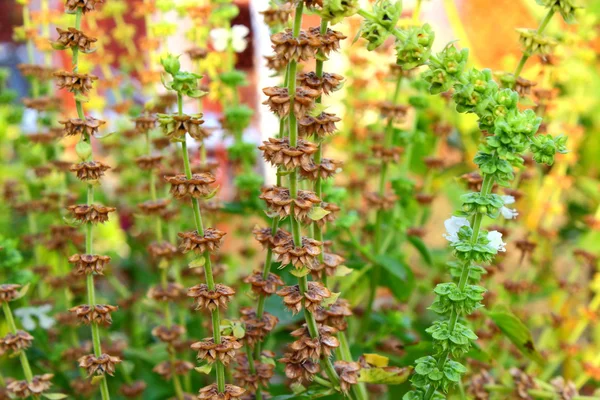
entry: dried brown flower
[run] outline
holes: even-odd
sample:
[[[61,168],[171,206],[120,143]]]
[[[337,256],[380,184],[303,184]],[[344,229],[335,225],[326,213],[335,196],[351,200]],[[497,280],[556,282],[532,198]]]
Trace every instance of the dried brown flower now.
[[[301,176],[311,180],[315,180],[319,177],[322,179],[328,179],[337,173],[342,163],[341,161],[331,159],[327,158],[322,158],[320,163],[316,164],[312,158],[307,164],[303,164],[299,171]]]
[[[99,78],[93,75],[87,74],[82,74],[64,71],[60,71],[53,74],[56,79],[57,86],[61,89],[66,89],[71,92],[75,93],[79,93],[86,94],[93,88],[93,82]]]
[[[279,321],[278,318],[265,311],[259,321],[255,310],[249,307],[245,307],[240,310],[241,317],[240,319],[245,325],[246,330],[244,339],[252,348],[257,342],[262,342],[267,335],[272,331]]]
[[[347,323],[345,318],[353,315],[349,302],[344,299],[338,299],[337,301],[328,307],[318,307],[314,313],[315,319],[318,323],[331,326],[339,331],[344,331],[347,327]]]
[[[96,6],[104,3],[104,0],[66,0],[65,6],[66,10],[72,12],[76,12],[79,7],[84,14],[91,11],[94,11]]]
[[[271,28],[286,24],[289,19],[293,9],[292,3],[283,3],[285,4],[269,7],[267,10],[259,12],[263,17],[264,23]]]
[[[55,71],[54,68],[40,65],[32,64],[22,64],[24,63],[16,65],[21,74],[26,77],[34,77],[39,80],[46,81],[51,79]]]
[[[219,308],[226,309],[231,297],[235,294],[235,290],[230,287],[223,284],[216,284],[213,290],[209,289],[207,284],[198,284],[188,289],[187,296],[194,298],[195,310],[201,310],[206,309],[213,311]]]
[[[235,358],[236,351],[242,347],[242,344],[237,341],[235,337],[231,336],[221,336],[221,343],[215,343],[213,337],[206,338],[201,341],[192,344],[191,349],[198,352],[197,357],[198,360],[205,360],[209,363],[213,363],[219,361],[226,366]]]
[[[0,339],[0,354],[6,351],[17,352],[30,347],[34,339],[32,335],[27,332],[19,329],[16,333],[8,333],[7,335]]]
[[[183,232],[178,233],[178,236],[182,239],[180,247],[183,253],[187,253],[192,250],[198,254],[203,254],[208,251],[213,252],[218,250],[226,233],[214,228],[206,228],[204,231],[204,235],[199,235],[197,231]]]
[[[142,395],[148,385],[143,381],[139,380],[134,382],[130,384],[124,384],[120,387],[119,392],[127,398],[136,398]]]
[[[285,69],[287,64],[287,62],[276,55],[273,55],[269,56],[264,56],[264,58],[267,62],[267,68],[268,68],[274,71],[281,71]]]
[[[283,229],[279,228],[278,229],[274,236],[270,227],[259,228],[258,226],[253,229],[253,233],[257,241],[262,244],[264,248],[271,247],[275,247],[281,243],[287,243],[291,238],[291,234]]]
[[[111,313],[117,310],[119,308],[117,306],[97,304],[93,306],[87,305],[81,305],[74,307],[68,310],[76,315],[80,323],[87,325],[93,323],[97,324],[110,325],[112,322]]]
[[[293,240],[288,240],[290,241],[280,243],[272,249],[273,253],[276,254],[276,261],[280,262],[284,266],[291,264],[296,268],[299,269],[306,266],[307,267],[317,262],[316,258],[321,252],[321,247],[322,243],[311,238],[303,237],[302,242],[300,247],[296,247]]]
[[[388,101],[384,101],[379,104],[381,115],[385,118],[389,118],[403,122],[409,110],[410,106],[406,105],[401,105]]]
[[[481,373],[476,374],[471,377],[470,382],[467,389],[469,394],[474,397],[475,400],[487,400],[490,398],[489,393],[485,388],[486,385],[494,384],[495,382],[493,378],[485,369],[479,372]]]
[[[318,77],[315,72],[311,71],[311,72],[302,73],[298,74],[297,79],[299,86],[304,86],[308,87],[312,89],[321,91],[327,95],[336,90],[344,79],[344,77],[338,74],[325,72],[323,73],[322,77]]]
[[[536,389],[537,385],[535,382],[533,377],[529,375],[517,368],[511,368],[509,372],[512,376],[515,388],[514,389],[513,395],[516,399],[529,400],[533,399],[528,392],[529,389]]]
[[[322,138],[336,131],[335,123],[342,120],[334,114],[323,112],[316,116],[306,115],[298,121],[299,129],[299,133],[305,136],[314,135],[317,137]]]
[[[195,138],[202,138],[206,135],[202,130],[201,126],[204,122],[201,114],[197,116],[183,115],[175,115],[171,116],[173,122],[163,126],[165,134],[171,139],[184,137],[186,133]]]
[[[237,382],[238,382],[252,392],[256,392],[260,386],[267,388],[270,381],[273,376],[275,367],[273,364],[258,362],[260,361],[254,361],[254,373],[252,373],[246,357],[245,356],[237,358],[238,364],[233,375]]]
[[[579,395],[576,385],[571,381],[567,381],[562,377],[560,376],[555,378],[550,382],[559,396],[559,400],[572,400]]]
[[[404,150],[403,148],[399,146],[388,147],[378,144],[374,144],[371,148],[373,154],[373,158],[380,160],[387,163],[399,163],[401,154],[403,154]]]
[[[258,148],[263,151],[263,158],[275,166],[282,166],[289,170],[294,169],[300,166],[308,168],[312,168],[312,155],[318,150],[318,146],[311,142],[300,139],[295,147],[289,146],[289,138],[276,139],[278,138],[271,138]]]
[[[225,384],[225,389],[223,393],[220,393],[218,389],[216,384],[212,384],[205,387],[200,390],[198,397],[199,400],[232,400],[240,398],[246,391],[246,390],[237,386],[229,384]]]
[[[352,386],[358,383],[358,378],[360,369],[360,364],[356,362],[351,362],[339,360],[334,363],[334,367],[340,379],[340,387],[342,391],[347,394]]]
[[[194,367],[192,363],[184,360],[174,360],[173,362],[169,361],[165,361],[159,364],[153,368],[153,372],[154,372],[162,376],[165,380],[170,380],[173,374],[180,375],[184,375],[191,371]]]
[[[304,307],[312,313],[320,306],[323,299],[331,297],[331,293],[321,282],[311,281],[308,284],[308,290],[302,294],[298,285],[290,286],[286,286],[279,290],[276,294],[282,298],[285,306],[295,314],[301,311],[304,301]]]
[[[327,57],[330,53],[334,51],[338,51],[340,48],[340,41],[346,39],[346,36],[340,32],[328,28],[326,32],[323,34],[320,33],[320,27],[314,27],[309,29],[310,35],[316,35],[320,38],[321,46],[320,48]]]
[[[152,115],[143,115],[138,117],[133,120],[135,124],[135,131],[141,133],[146,133],[151,130],[155,128],[157,123],[157,118]]]
[[[265,87],[262,92],[269,98],[262,104],[268,105],[271,111],[281,117],[287,116],[289,114],[292,103],[292,99],[286,87]],[[308,112],[314,108],[315,101],[321,94],[322,91],[303,86],[296,87],[295,95],[293,99],[293,111],[295,116],[299,119],[305,116]]]
[[[86,369],[89,376],[96,374],[99,375],[108,374],[112,376],[114,375],[115,369],[116,364],[121,363],[121,358],[107,354],[103,354],[98,357],[92,354],[81,357],[79,360],[79,367]]]
[[[139,168],[143,170],[147,170],[156,169],[160,168],[160,164],[164,156],[160,155],[156,155],[152,156],[148,155],[146,156],[142,156],[135,159],[135,161]]]
[[[283,358],[279,359],[279,362],[285,363],[285,376],[294,382],[308,382],[312,381],[314,376],[320,371],[319,363],[310,359],[302,360],[295,359],[291,353],[286,353]]]
[[[6,387],[9,393],[18,398],[27,398],[31,396],[38,396],[49,389],[52,384],[50,381],[54,375],[52,374],[46,374],[42,375],[37,375],[33,377],[31,383],[26,380],[16,381],[9,382]]]
[[[423,160],[424,163],[428,169],[442,169],[444,166],[444,161],[442,158],[436,157],[424,157]]]
[[[293,207],[294,219],[301,220],[305,219],[312,208],[314,204],[318,204],[322,201],[314,192],[305,190],[299,190],[295,199],[291,199],[289,189],[284,187],[274,186],[272,187],[263,188],[259,198],[265,201],[270,211],[279,215],[279,217],[283,219],[290,215]]]
[[[46,111],[54,109],[57,107],[57,99],[49,96],[45,96],[41,97],[34,98],[23,98],[22,101],[25,107],[33,109],[37,111]]]
[[[398,196],[392,193],[388,193],[382,196],[375,192],[370,192],[365,194],[365,198],[369,206],[376,209],[389,210],[393,208],[395,204],[398,199]]]
[[[70,168],[70,170],[76,173],[77,178],[83,181],[94,181],[99,180],[109,168],[111,167],[99,161],[90,161],[86,162],[82,162],[78,164],[73,164]]]
[[[19,295],[19,290],[21,287],[21,285],[15,284],[1,284],[0,287],[0,302],[9,302],[15,300]]]
[[[146,295],[151,298],[155,300],[164,302],[169,301],[175,302],[185,298],[185,290],[183,286],[177,283],[169,282],[166,286],[158,285],[151,287]]]
[[[76,118],[66,120],[58,122],[64,126],[63,131],[65,136],[71,136],[80,134],[92,136],[96,135],[100,126],[106,122],[92,117],[88,116],[83,120]]]
[[[333,328],[325,325],[318,326],[318,336],[312,338],[306,325],[302,325],[304,326],[291,332],[290,335],[297,338],[299,338],[290,344],[289,349],[294,358],[301,360],[311,359],[316,361],[323,357],[330,357],[333,350],[339,346],[339,342],[334,335],[337,331]]]
[[[209,172],[193,174],[191,178],[187,179],[186,175],[180,175],[165,177],[166,181],[171,184],[170,193],[176,198],[181,199],[190,196],[193,198],[203,198],[210,194],[212,190],[210,187],[216,180],[215,176]]]
[[[166,199],[160,199],[156,200],[149,200],[142,203],[138,204],[139,209],[144,213],[148,215],[162,215],[166,209],[170,202],[170,200]]]
[[[531,92],[532,87],[536,86],[537,84],[536,82],[528,80],[522,77],[518,77],[516,80],[515,85],[515,89],[519,94],[521,97],[525,97],[525,96],[530,94]]]
[[[325,252],[323,256],[323,262],[315,263],[311,265],[307,265],[307,267],[311,272],[312,276],[316,279],[320,279],[324,270],[326,276],[333,276],[335,273],[337,268],[345,261],[344,258],[336,254]]]
[[[112,207],[108,207],[101,205],[82,205],[72,205],[67,208],[73,214],[73,218],[83,223],[90,223],[94,224],[101,223],[108,221],[108,213],[116,211],[116,208]]]
[[[92,47],[95,42],[97,42],[97,39],[90,37],[81,31],[75,28],[70,27],[66,30],[57,27],[56,29],[59,35],[57,39],[54,43],[55,45],[62,46],[66,48],[79,48],[80,51],[86,52],[90,52],[94,50]]]
[[[295,38],[291,29],[286,29],[285,31],[276,33],[271,36],[272,47],[276,55],[283,60],[289,63],[291,60],[298,61],[306,61],[314,57],[317,50],[321,48],[322,44],[319,35],[312,34],[302,30],[296,38]]]
[[[152,335],[161,341],[167,343],[171,343],[175,341],[180,339],[181,337],[186,331],[185,327],[180,325],[172,325],[170,328],[165,326],[158,326],[152,329]]]
[[[97,273],[95,274],[103,275],[103,271],[105,267],[111,259],[109,256],[96,255],[84,254],[74,254],[73,256],[69,257],[68,262],[75,265],[75,273],[78,275]]]
[[[278,286],[282,286],[284,283],[282,279],[277,275],[273,273],[269,273],[266,279],[262,277],[263,275],[262,271],[257,270],[250,275],[244,279],[244,282],[251,284],[252,291],[258,295],[265,296],[269,296],[273,294],[277,291]]]
[[[189,49],[186,52],[190,58],[192,60],[196,61],[204,59],[207,57],[208,53],[207,49],[198,47],[193,48]]]

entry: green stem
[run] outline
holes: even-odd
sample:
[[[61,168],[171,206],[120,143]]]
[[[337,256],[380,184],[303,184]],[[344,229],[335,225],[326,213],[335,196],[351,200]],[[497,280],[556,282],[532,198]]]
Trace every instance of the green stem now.
[[[209,290],[214,290],[215,286],[210,255],[208,251],[203,254],[205,261],[204,267],[205,277]],[[193,197],[192,202],[194,217],[194,221],[198,235],[204,235],[204,228],[198,200]],[[214,343],[221,344],[220,323],[220,318],[218,309],[214,309],[211,313]],[[185,174],[188,179],[192,177],[190,161],[186,143],[187,133],[182,140],[182,155],[184,163]],[[224,365],[220,362],[216,362],[216,375],[218,391],[223,394],[225,388],[225,378]],[[178,102],[178,114],[180,117],[183,113],[183,99],[182,95],[179,91],[177,94]]]
[[[21,350],[19,353],[20,362],[27,382],[32,382],[33,374],[26,354],[24,350]],[[7,321],[11,333],[16,334],[18,330],[11,310],[8,302],[4,301],[2,304],[3,311]]]

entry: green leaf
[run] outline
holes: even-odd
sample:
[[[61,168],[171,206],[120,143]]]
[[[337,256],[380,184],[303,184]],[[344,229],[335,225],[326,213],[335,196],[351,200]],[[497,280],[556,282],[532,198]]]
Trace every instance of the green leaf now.
[[[64,399],[68,397],[66,394],[58,393],[46,393],[48,394],[42,393],[42,396],[48,399],[53,400],[57,400]]]
[[[387,367],[389,363],[389,358],[375,353],[366,353],[362,355],[364,356],[364,358],[367,363],[376,367]]]
[[[423,241],[419,237],[413,236],[408,236],[407,241],[411,243],[419,253],[425,262],[429,266],[433,266],[433,260],[428,248]]]
[[[19,291],[17,297],[16,295],[15,300],[19,299],[25,296],[27,293],[30,287],[30,283],[28,283],[22,287]]]
[[[290,272],[293,276],[295,276],[299,278],[303,277],[309,274],[310,272],[310,270],[304,267],[300,269],[291,269]]]
[[[93,385],[97,385],[98,384],[104,379],[104,375],[95,375],[91,380],[91,384]]]
[[[233,328],[233,336],[238,339],[240,339],[244,337],[245,335],[245,329],[240,325],[235,325]]]
[[[330,305],[335,303],[339,297],[341,293],[339,292],[333,292],[331,296],[328,298],[324,299],[321,303],[321,305],[325,307],[329,307]]]
[[[314,221],[317,221],[321,219],[327,215],[331,213],[328,211],[321,207],[313,207],[308,214],[309,218]]]
[[[212,364],[208,364],[198,367],[193,368],[198,372],[204,374],[210,374],[212,370]]]
[[[204,266],[206,262],[206,258],[205,257],[201,257],[201,258],[196,259],[189,263],[188,266],[190,268],[197,268],[202,267]]]
[[[385,255],[379,255],[375,259],[382,269],[380,278],[379,285],[388,287],[398,301],[406,301],[410,295],[415,286],[415,282],[414,275],[411,269],[398,259]]]
[[[361,382],[377,384],[396,385],[404,383],[409,377],[411,372],[411,368],[386,367],[384,368],[371,368],[361,369],[358,381]]]
[[[541,366],[545,364],[544,359],[536,349],[533,340],[532,334],[528,328],[520,319],[507,309],[498,307],[493,311],[485,312],[487,314],[510,341],[526,356]]]

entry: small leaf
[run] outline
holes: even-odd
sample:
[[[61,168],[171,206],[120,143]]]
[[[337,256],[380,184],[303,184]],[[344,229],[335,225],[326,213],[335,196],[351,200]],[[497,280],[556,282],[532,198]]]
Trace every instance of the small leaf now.
[[[341,293],[339,292],[335,293],[331,293],[333,294],[328,298],[324,299],[321,303],[322,306],[327,307],[328,307],[336,302],[339,297]]]
[[[30,283],[28,283],[22,287],[19,291],[17,296],[16,296],[15,300],[19,299],[25,296],[27,293],[30,287]]]
[[[91,384],[93,385],[97,385],[98,384],[104,379],[104,375],[95,375],[91,380]]]
[[[316,221],[320,220],[330,213],[330,211],[328,211],[321,207],[313,207],[308,214],[308,215],[311,220]]]
[[[197,268],[202,267],[204,266],[206,262],[206,258],[204,257],[202,257],[194,260],[188,264],[188,267],[191,268]]]
[[[290,273],[295,276],[299,278],[303,277],[309,274],[310,272],[310,270],[304,267],[300,269],[295,269],[295,268],[290,270]]]
[[[198,367],[193,368],[198,372],[204,374],[210,374],[212,370],[212,364],[208,364]]]
[[[411,368],[386,367],[384,368],[371,368],[361,369],[358,381],[368,383],[392,385],[398,385],[406,382],[410,375]]]
[[[433,262],[432,257],[427,247],[423,241],[419,237],[413,236],[408,236],[407,241],[411,243],[419,253],[425,262],[428,266],[432,266]]]
[[[389,363],[389,358],[375,353],[367,353],[363,355],[365,360],[367,363],[376,367],[387,367]]]
[[[53,400],[57,400],[64,399],[68,397],[66,394],[58,393],[42,393],[42,396],[48,399]]]
[[[343,277],[348,275],[354,271],[354,270],[344,265],[340,265],[336,268],[335,275],[335,276],[339,277]]]
[[[240,339],[244,337],[245,335],[245,329],[240,325],[235,325],[233,328],[233,336],[238,339]]]

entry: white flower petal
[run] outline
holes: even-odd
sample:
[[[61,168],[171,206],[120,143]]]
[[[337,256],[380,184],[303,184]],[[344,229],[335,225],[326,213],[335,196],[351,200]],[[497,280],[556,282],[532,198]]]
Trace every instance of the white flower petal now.
[[[501,197],[505,205],[511,204],[515,203],[515,199],[514,196],[508,195],[503,195]]]
[[[445,228],[447,232],[442,236],[452,243],[458,241],[458,233],[461,227],[466,226],[470,226],[470,222],[466,218],[460,217],[451,216],[451,218],[447,219],[444,223]]]
[[[516,218],[519,214],[516,209],[511,209],[504,206],[502,208],[501,206],[500,212],[505,219],[512,219]]]
[[[488,242],[489,240],[488,246],[494,249],[499,252],[506,252],[506,247],[505,249],[506,244],[502,240],[502,233],[498,232],[500,231],[490,231],[487,236]]]
[[[52,318],[48,316],[42,314],[38,314],[38,316],[40,324],[41,327],[46,330],[50,328],[54,325],[56,321]]]
[[[210,31],[210,35],[212,42],[213,47],[216,51],[221,52],[226,50],[229,41],[231,37],[229,30],[224,28],[216,28]]]

